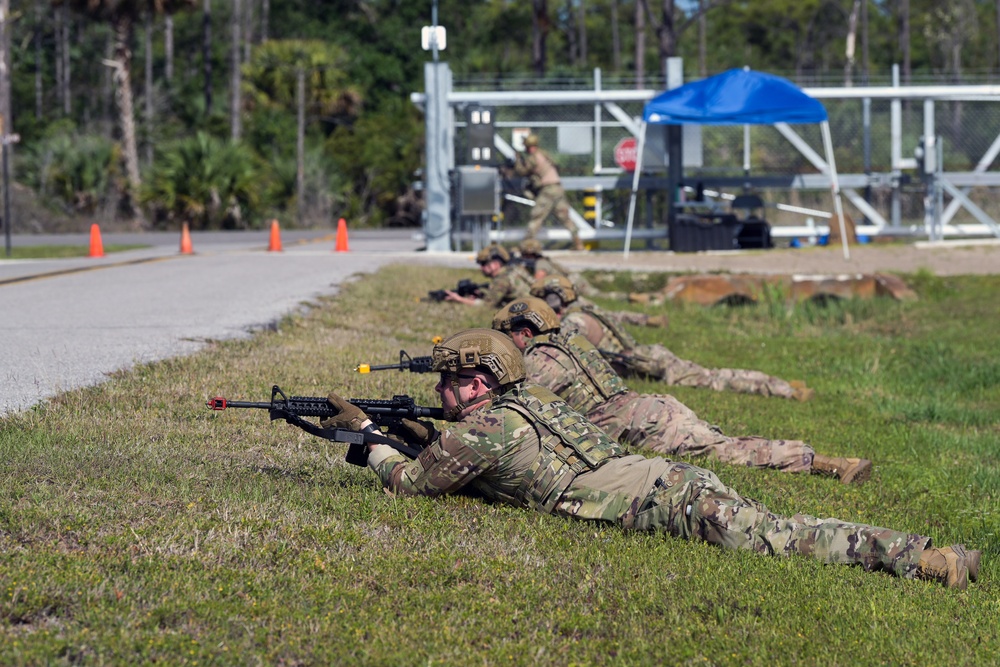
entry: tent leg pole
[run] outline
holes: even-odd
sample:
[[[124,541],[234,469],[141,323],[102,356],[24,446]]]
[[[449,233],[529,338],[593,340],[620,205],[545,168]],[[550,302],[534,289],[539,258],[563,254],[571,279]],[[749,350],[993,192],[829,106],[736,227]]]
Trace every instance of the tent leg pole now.
[[[630,200],[623,257],[626,261],[628,259],[630,247],[632,230],[634,219],[636,197],[642,165],[642,160],[644,149],[646,129],[646,124],[644,120],[640,129],[640,134],[637,151],[635,170],[633,176],[632,190]]]
[[[831,134],[828,121],[824,121],[821,125],[825,151],[829,168],[829,176],[831,180],[831,187],[834,197],[835,210],[839,221],[839,226],[842,243],[844,259],[849,261],[850,255],[846,231],[841,193],[835,163]]]

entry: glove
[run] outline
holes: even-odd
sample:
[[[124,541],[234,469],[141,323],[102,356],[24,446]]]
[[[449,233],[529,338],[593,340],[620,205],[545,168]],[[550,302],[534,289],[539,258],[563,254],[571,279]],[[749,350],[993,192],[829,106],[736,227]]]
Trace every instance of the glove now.
[[[431,422],[406,419],[401,420],[400,434],[409,444],[418,445],[423,448],[428,446],[438,436],[438,431]]]
[[[335,408],[340,412],[336,415],[322,420],[319,424],[324,428],[343,428],[358,431],[362,430],[362,423],[368,419],[367,415],[360,409],[335,393],[330,393],[327,399],[331,406]]]

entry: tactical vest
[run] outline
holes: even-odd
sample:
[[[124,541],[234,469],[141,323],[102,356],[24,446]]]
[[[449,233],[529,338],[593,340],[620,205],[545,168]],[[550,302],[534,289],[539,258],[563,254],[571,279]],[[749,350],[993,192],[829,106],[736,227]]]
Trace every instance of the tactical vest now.
[[[602,349],[612,352],[621,352],[631,350],[639,344],[632,336],[609,317],[592,304],[583,305],[577,302],[571,305],[567,312],[572,312],[578,310],[593,316],[602,326],[607,331],[601,343]]]
[[[540,512],[549,513],[578,474],[599,468],[605,461],[626,455],[626,450],[550,391],[541,386],[521,384],[494,401],[490,409],[507,408],[522,414],[536,429],[540,440],[539,454],[524,475],[518,488],[507,501],[518,506],[530,508]]]
[[[583,372],[576,375],[576,380],[560,397],[575,410],[586,414],[599,405],[608,401],[611,397],[629,390],[621,378],[593,345],[582,335],[575,333],[542,334],[532,339],[532,345],[525,350],[526,355],[535,347],[551,347],[560,351],[575,361]]]

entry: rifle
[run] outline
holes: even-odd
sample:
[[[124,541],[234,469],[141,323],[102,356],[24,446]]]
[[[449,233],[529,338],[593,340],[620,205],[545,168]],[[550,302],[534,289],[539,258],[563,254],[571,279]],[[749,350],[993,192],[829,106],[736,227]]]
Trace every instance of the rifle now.
[[[489,283],[478,284],[469,279],[460,279],[455,290],[450,290],[461,296],[475,296],[479,294],[481,290],[488,287]],[[445,300],[447,296],[447,290],[431,290],[422,301],[431,301],[440,302]]]
[[[282,419],[318,437],[349,445],[345,461],[361,467],[367,465],[368,451],[367,444],[387,444],[414,460],[420,451],[385,437],[377,429],[386,428],[390,430],[400,425],[403,419],[416,419],[420,418],[443,419],[443,409],[416,405],[412,396],[398,395],[390,399],[347,399],[350,403],[360,408],[375,425],[370,432],[338,428],[324,428],[304,417],[328,418],[340,413],[325,397],[287,396],[278,385],[273,385],[270,403],[257,402],[231,401],[222,397],[215,397],[208,400],[207,404],[210,409],[219,411],[231,408],[268,409],[271,421]]]
[[[430,373],[433,359],[429,356],[412,357],[403,350],[399,350],[399,364],[380,365],[360,364],[353,370],[359,373],[365,374],[373,371],[390,370],[409,371],[415,373]]]

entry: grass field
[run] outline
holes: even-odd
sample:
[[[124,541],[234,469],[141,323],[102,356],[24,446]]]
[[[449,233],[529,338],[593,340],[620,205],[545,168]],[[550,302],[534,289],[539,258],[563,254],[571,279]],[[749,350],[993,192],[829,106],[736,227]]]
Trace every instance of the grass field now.
[[[792,309],[780,301],[735,310],[666,305],[646,312],[670,314],[670,329],[632,329],[643,342],[659,341],[703,365],[755,368],[815,386],[818,398],[808,403],[679,388],[670,392],[728,433],[805,439],[823,453],[865,456],[876,462],[872,480],[860,487],[845,487],[828,478],[745,469],[705,461],[726,483],[780,513],[806,512],[930,535],[941,545],[959,542],[984,551],[980,581],[964,592],[802,558],[779,559],[545,516],[461,497],[434,500],[391,497],[368,470],[343,463],[343,447],[314,438],[259,411],[210,412],[204,404],[210,395],[265,402],[275,382],[291,394],[385,398],[408,392],[424,405],[435,405],[434,376],[394,372],[360,375],[351,371],[360,362],[392,363],[402,348],[414,356],[430,353],[432,336],[489,323],[492,312],[457,305],[415,303],[424,292],[475,275],[466,271],[396,265],[346,285],[340,294],[247,340],[214,343],[196,355],[116,373],[98,387],[69,392],[34,410],[0,419],[0,664],[535,665],[872,665],[995,664],[1000,648],[1000,459],[1000,359],[996,350],[1000,277],[905,276],[921,297],[916,302],[864,301]],[[662,384],[637,382],[639,391],[666,392]]]
[[[0,259],[47,259],[83,257],[88,256],[90,251],[89,246],[79,245],[38,245],[36,246],[11,246],[11,256],[7,256],[6,251],[0,251]],[[144,245],[128,244],[112,244],[102,246],[106,254],[148,247]]]

